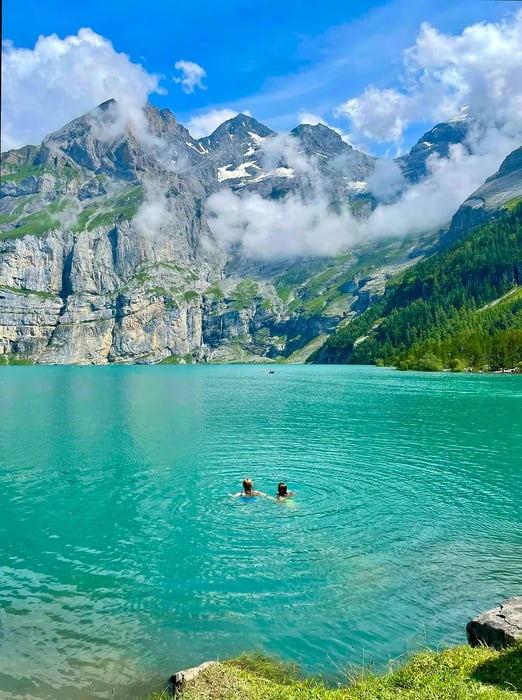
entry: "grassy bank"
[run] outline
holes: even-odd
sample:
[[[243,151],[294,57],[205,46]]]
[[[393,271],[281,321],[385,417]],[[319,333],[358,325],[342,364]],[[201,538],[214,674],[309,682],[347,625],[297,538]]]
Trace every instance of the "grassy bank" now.
[[[327,687],[316,679],[299,680],[293,668],[258,657],[244,657],[213,666],[202,672],[194,681],[187,683],[183,695],[184,700],[393,700],[399,698],[405,700],[494,700],[522,698],[522,645],[498,652],[486,647],[473,649],[467,646],[460,646],[437,653],[425,652],[414,655],[405,664],[391,663],[388,672],[380,676],[364,670],[356,674],[347,673],[347,685],[333,689]],[[167,700],[169,696],[165,693],[151,695],[148,700]]]

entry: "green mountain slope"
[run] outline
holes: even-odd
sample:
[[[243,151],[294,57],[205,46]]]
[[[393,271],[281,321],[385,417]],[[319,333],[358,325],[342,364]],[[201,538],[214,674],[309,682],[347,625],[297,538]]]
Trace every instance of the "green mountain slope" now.
[[[517,285],[522,284],[522,205],[519,204],[501,218],[476,229],[444,251],[440,251],[407,271],[389,284],[382,300],[331,337],[311,359],[323,363],[381,363],[397,365],[401,368],[430,369],[473,367],[494,369],[513,366],[522,361],[522,294]]]

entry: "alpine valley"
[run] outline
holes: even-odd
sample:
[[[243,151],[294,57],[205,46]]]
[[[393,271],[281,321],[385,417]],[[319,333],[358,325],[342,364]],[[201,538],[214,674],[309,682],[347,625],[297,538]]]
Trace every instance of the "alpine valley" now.
[[[522,334],[522,300],[518,288],[522,275],[522,147],[511,153],[481,187],[467,198],[444,226],[420,226],[398,237],[391,222],[387,235],[350,236],[350,221],[361,231],[374,213],[429,177],[432,159],[445,160],[455,144],[465,149],[471,122],[466,115],[433,127],[406,155],[394,160],[378,159],[353,148],[328,126],[303,124],[281,136],[244,113],[222,123],[209,137],[194,139],[170,111],[148,106],[131,121],[123,120],[118,103],[112,99],[47,136],[41,144],[2,153],[0,209],[0,363],[84,364],[182,362],[263,362],[268,361],[387,362],[412,366],[427,354],[457,365],[455,346],[463,347],[462,334],[477,330],[489,338],[501,331]],[[307,228],[297,215],[293,245],[273,237],[251,243],[248,217],[263,219],[269,202],[294,204],[347,228],[346,238],[322,245],[322,226]],[[391,190],[377,186],[380,173],[392,168],[398,184]],[[513,365],[522,360],[522,338],[519,349],[500,362]],[[489,364],[483,352],[474,364]],[[246,203],[249,216],[239,211]]]

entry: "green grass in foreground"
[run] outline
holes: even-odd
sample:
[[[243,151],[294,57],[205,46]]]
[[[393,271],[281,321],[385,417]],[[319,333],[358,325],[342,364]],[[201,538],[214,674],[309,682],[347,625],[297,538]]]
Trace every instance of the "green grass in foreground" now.
[[[334,689],[328,688],[316,679],[298,680],[294,668],[259,657],[244,657],[211,667],[186,686],[182,696],[184,700],[394,700],[473,700],[514,700],[522,697],[522,645],[498,652],[487,647],[473,648],[460,646],[437,653],[425,652],[416,654],[402,665],[392,663],[387,673],[381,676],[364,670],[356,674],[347,673],[348,685]],[[149,700],[168,700],[165,692],[150,696]]]

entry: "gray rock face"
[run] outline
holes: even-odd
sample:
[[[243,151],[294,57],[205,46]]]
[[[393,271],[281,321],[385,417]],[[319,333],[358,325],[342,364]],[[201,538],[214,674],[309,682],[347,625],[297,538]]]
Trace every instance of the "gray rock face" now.
[[[205,202],[209,194],[228,187],[241,196],[284,197],[291,193],[307,202],[319,192],[334,212],[350,206],[362,216],[376,204],[365,185],[377,161],[346,144],[336,132],[323,125],[301,125],[281,139],[282,151],[273,148],[277,134],[244,113],[224,123],[209,137],[195,140],[169,111],[147,106],[138,122],[124,123],[117,104],[112,99],[46,137],[40,147],[30,146],[3,154],[0,196],[0,354],[23,357],[41,363],[87,363],[227,360],[264,360],[292,354],[362,310],[384,291],[383,272],[373,259],[367,271],[356,253],[335,260],[319,259],[266,261],[246,260],[233,249],[225,253],[216,243],[206,218]],[[403,262],[411,251],[399,246],[382,254],[386,264]],[[499,173],[500,178],[520,178],[519,156],[512,158]],[[450,138],[439,132],[441,145]],[[371,270],[367,283],[358,283]]]
[[[465,139],[470,129],[470,121],[465,118],[458,118],[437,125],[423,135],[406,156],[401,157],[398,161],[403,171],[404,176],[411,182],[417,182],[427,175],[427,161],[430,156],[435,154],[441,157],[448,157],[451,144],[465,144]]]
[[[225,155],[232,150],[237,153],[241,152],[242,147],[246,147],[247,150],[257,140],[277,135],[273,131],[255,119],[247,115],[241,113],[226,121],[217,128],[210,136],[202,138],[198,142],[203,150],[213,154],[218,153]]]
[[[507,156],[496,173],[487,179],[483,185],[476,190],[463,203],[453,217],[448,234],[448,240],[456,239],[470,228],[484,223],[501,213],[503,208],[522,197],[522,147],[517,149]]]
[[[58,323],[62,306],[62,300],[56,296],[44,296],[40,294],[23,294],[0,287],[0,355],[11,353],[18,354],[24,357],[36,358],[42,356],[53,333]]]
[[[488,180],[506,176],[513,173],[520,173],[522,170],[522,147],[520,147],[507,156],[501,165],[497,173],[490,178]]]
[[[468,640],[471,646],[478,646],[483,644],[497,648],[513,645],[522,640],[522,596],[517,596],[504,601],[497,607],[483,613],[469,622],[466,628]]]
[[[358,182],[364,181],[373,170],[377,159],[355,149],[343,140],[339,134],[323,124],[312,125],[302,124],[289,133],[299,141],[304,153],[308,156],[316,156],[316,162],[324,174],[336,175]]]
[[[225,186],[243,194],[256,193],[268,198],[280,198],[292,193],[297,193],[305,200],[310,198],[318,188],[329,197],[332,207],[336,209],[359,199],[362,193],[368,200],[372,199],[366,189],[366,179],[374,170],[376,159],[352,148],[332,129],[320,124],[314,126],[303,124],[290,132],[288,145],[295,141],[294,148],[296,153],[305,155],[313,169],[313,173],[295,171],[294,165],[287,153],[275,160],[271,140],[278,135],[253,118],[242,113],[220,125],[213,134],[197,141],[202,157],[192,172],[202,183],[208,194]]]
[[[212,277],[210,265],[192,249],[178,239],[137,240],[130,226],[124,223],[107,232],[102,228],[76,235],[52,232],[42,237],[29,236],[4,242],[0,259],[0,352],[20,354],[43,363],[92,363],[142,361],[157,361],[168,355],[187,355],[200,348],[202,340],[202,324],[201,309],[185,298],[185,288],[204,290],[208,284],[206,276]],[[178,267],[156,261],[174,259],[184,263]]]

